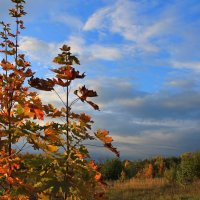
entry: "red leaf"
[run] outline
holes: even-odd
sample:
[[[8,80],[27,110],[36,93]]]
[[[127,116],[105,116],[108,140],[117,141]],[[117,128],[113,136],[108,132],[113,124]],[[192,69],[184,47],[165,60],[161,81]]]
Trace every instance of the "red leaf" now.
[[[35,113],[37,118],[41,120],[44,120],[44,113],[41,109],[35,108],[34,107],[34,111]]]

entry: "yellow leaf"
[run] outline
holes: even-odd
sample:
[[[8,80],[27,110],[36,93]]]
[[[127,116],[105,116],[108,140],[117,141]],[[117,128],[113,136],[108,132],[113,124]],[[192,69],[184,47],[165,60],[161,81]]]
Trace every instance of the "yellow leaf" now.
[[[48,152],[49,151],[53,153],[57,151],[58,151],[58,147],[54,145],[47,145]]]

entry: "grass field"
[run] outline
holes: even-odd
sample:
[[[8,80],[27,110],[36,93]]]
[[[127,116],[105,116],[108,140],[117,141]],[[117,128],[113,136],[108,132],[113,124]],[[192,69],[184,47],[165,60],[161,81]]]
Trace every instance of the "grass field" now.
[[[195,183],[189,184],[186,186],[174,184],[170,184],[164,179],[148,179],[144,180],[138,179],[133,179],[122,182],[118,181],[114,182],[109,182],[109,186],[107,189],[107,199],[110,200],[200,200],[200,181],[196,181]]]

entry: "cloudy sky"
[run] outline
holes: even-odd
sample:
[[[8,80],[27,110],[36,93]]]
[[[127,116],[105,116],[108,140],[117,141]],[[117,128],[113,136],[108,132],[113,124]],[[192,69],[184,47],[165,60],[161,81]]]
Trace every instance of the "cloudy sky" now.
[[[177,155],[187,151],[197,151],[200,147],[200,69],[200,0],[194,0],[87,0],[61,0],[57,1],[51,0],[28,0],[25,9],[29,14],[24,18],[26,30],[22,32],[20,39],[20,48],[28,57],[37,76],[44,77],[53,76],[49,70],[52,66],[51,60],[57,55],[59,47],[64,43],[70,45],[74,54],[80,58],[81,64],[79,70],[86,73],[87,77],[83,82],[87,87],[96,89],[99,96],[96,101],[100,106],[100,112],[92,112],[89,106],[77,104],[75,111],[85,111],[92,115],[95,122],[95,128],[104,128],[109,130],[114,139],[122,158],[146,158],[158,155],[168,156]],[[0,0],[0,20],[10,20],[7,15],[7,9],[11,6],[9,0]],[[112,156],[109,152],[96,147],[91,150],[100,157]],[[47,101],[56,103],[60,100],[51,94],[41,94]]]

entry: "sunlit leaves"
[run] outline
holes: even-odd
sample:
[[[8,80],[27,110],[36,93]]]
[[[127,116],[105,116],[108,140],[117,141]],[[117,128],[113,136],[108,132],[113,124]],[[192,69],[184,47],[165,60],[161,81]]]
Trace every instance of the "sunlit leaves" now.
[[[79,71],[77,71],[72,67],[68,65],[69,66],[65,66],[58,69],[51,69],[51,71],[54,71],[52,72],[57,73],[56,77],[60,80],[60,79],[69,80],[73,80],[78,78],[81,79],[85,77],[85,74],[84,73],[82,74],[79,73]]]
[[[108,136],[109,132],[105,130],[101,131],[103,130],[98,129],[95,135],[98,136],[96,137],[102,141],[102,142],[107,143],[111,143],[113,141],[112,137]]]
[[[40,120],[44,120],[44,114],[43,110],[36,108],[34,108],[34,111],[37,119],[38,118]]]
[[[0,64],[1,65],[3,70],[11,70],[15,68],[15,66],[9,62],[4,59],[3,59]]]
[[[62,54],[57,54],[59,55],[55,57],[53,61],[54,62],[58,64],[69,65],[76,64],[80,65],[80,63],[77,57],[73,55],[71,55],[70,48],[69,46],[65,45],[64,44],[62,48],[60,48],[62,52]]]
[[[104,147],[108,148],[109,150],[116,154],[117,157],[119,157],[119,150],[118,152],[117,148],[113,147],[114,146],[110,143],[113,141],[112,137],[108,136],[109,132],[105,130],[99,130],[101,129],[97,130],[96,134],[95,132],[96,137],[104,143]]]
[[[95,164],[94,160],[92,160],[88,163],[89,167],[90,167],[94,170],[97,171],[99,169],[98,165]]]
[[[58,151],[58,147],[54,145],[49,145],[51,144],[47,145],[47,150],[51,152],[52,153],[54,153]]]

